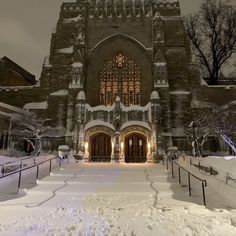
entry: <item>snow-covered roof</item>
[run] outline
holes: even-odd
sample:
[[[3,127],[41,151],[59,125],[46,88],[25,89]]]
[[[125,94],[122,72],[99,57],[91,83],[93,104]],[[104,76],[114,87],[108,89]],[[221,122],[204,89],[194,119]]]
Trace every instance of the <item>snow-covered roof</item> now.
[[[84,65],[82,63],[78,62],[74,62],[74,63],[70,65],[74,68],[80,68]]]
[[[85,92],[84,91],[80,91],[78,94],[76,99],[79,100],[85,100],[86,99],[85,96]]]
[[[25,89],[23,90],[28,89],[34,89],[32,88],[37,87],[39,86],[38,81],[35,85],[31,86],[0,86],[0,92],[1,90],[8,91],[12,91],[10,92],[15,91],[17,91],[21,89]]]
[[[115,102],[116,100],[116,102],[120,102],[121,100],[119,96],[116,96]]]
[[[87,109],[92,112],[97,111],[112,111],[114,108],[114,104],[111,106],[100,105],[98,106],[92,107],[88,104],[86,104],[86,109]]]
[[[140,121],[127,121],[129,122],[125,122],[124,125],[123,123],[120,129],[122,130],[130,126],[140,126],[145,128],[149,130],[151,130],[151,127],[146,122]]]
[[[50,94],[52,96],[67,96],[68,94],[68,90],[62,89],[64,90],[59,90]]]
[[[93,120],[89,122],[85,125],[84,131],[85,130],[87,130],[93,127],[98,126],[104,126],[109,128],[113,130],[115,130],[114,126],[110,123],[102,121],[103,120]]]
[[[202,78],[201,77],[200,82],[201,86],[208,86],[207,82]]]
[[[57,49],[58,54],[59,53],[69,53],[67,54],[73,53],[73,46],[67,48]]]
[[[132,105],[127,107],[122,104],[124,103],[121,103],[121,107],[123,111],[134,111],[132,110],[139,111],[146,111],[150,108],[150,104],[149,102],[146,106]]]
[[[64,19],[64,22],[67,23],[75,22],[82,19],[81,15],[76,16],[78,17]]]
[[[166,66],[166,62],[155,62],[154,65],[158,67],[162,66],[162,67]]]
[[[48,108],[48,104],[47,101],[44,101],[42,102],[28,103],[24,105],[23,109],[28,110],[44,110]]]
[[[28,112],[20,108],[4,103],[0,102],[0,111],[2,107],[2,110],[4,110],[4,112],[11,113],[17,113],[23,115],[28,115]]]
[[[159,94],[157,91],[153,91],[151,95],[151,99],[160,99]]]
[[[194,108],[216,108],[217,106],[215,104],[203,101],[196,100],[191,102],[191,107]]]
[[[224,110],[236,105],[236,100],[232,101],[222,106],[221,107],[222,110]]]
[[[19,114],[13,113],[9,113],[1,111],[0,112],[0,116],[11,118],[19,119],[18,118],[22,116]]]
[[[170,91],[170,94],[177,95],[188,95],[191,93],[189,91],[177,90],[173,91]]]

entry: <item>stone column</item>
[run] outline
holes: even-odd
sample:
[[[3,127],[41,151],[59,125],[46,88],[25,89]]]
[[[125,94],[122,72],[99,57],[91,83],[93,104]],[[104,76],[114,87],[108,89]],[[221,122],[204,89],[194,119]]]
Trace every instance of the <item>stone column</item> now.
[[[67,112],[66,127],[66,143],[68,143],[71,147],[72,145],[72,132],[74,127],[72,126],[74,126],[73,122],[74,114],[74,107],[75,109],[74,103],[74,99],[72,94],[70,94],[68,98]],[[73,147],[74,149],[74,146]]]
[[[77,96],[76,103],[76,129],[74,129],[74,135],[76,135],[77,136],[73,138],[77,139],[73,142],[77,144],[76,151],[77,149],[77,153],[84,153],[85,156],[85,152],[84,133],[84,125],[86,121],[85,118],[86,114],[85,107],[85,95],[84,91],[80,91]]]

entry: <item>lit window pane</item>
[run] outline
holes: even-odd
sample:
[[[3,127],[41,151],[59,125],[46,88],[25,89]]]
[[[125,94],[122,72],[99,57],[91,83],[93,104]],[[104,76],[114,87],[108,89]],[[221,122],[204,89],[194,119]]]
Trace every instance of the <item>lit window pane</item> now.
[[[122,101],[125,106],[133,105],[135,104],[140,105],[140,86],[141,74],[139,66],[130,58],[128,58],[125,54],[121,53],[117,53],[113,58],[109,60],[105,63],[103,68],[100,72],[100,77],[99,75],[100,83],[100,103],[107,106],[111,105],[114,103],[116,96],[120,96]]]

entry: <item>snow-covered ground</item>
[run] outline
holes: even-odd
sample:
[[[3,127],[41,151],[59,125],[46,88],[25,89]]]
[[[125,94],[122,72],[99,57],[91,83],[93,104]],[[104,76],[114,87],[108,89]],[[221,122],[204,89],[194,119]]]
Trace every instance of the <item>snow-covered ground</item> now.
[[[230,209],[216,209],[210,210],[198,204],[202,202],[201,194],[193,191],[193,197],[188,197],[188,188],[177,183],[161,164],[125,164],[111,163],[105,164],[77,163],[71,160],[69,164],[63,163],[63,169],[59,172],[55,162],[53,173],[37,182],[37,186],[26,190],[21,190],[17,195],[10,193],[4,195],[9,196],[9,200],[0,202],[0,235],[87,235],[110,235],[133,235],[154,235],[209,236],[236,236],[236,210]],[[182,163],[186,168],[190,168],[187,161]],[[207,195],[208,204],[213,196]],[[41,168],[47,172],[48,166]],[[198,185],[193,180],[192,185]],[[34,182],[33,175],[30,181]],[[3,183],[0,182],[0,191]]]

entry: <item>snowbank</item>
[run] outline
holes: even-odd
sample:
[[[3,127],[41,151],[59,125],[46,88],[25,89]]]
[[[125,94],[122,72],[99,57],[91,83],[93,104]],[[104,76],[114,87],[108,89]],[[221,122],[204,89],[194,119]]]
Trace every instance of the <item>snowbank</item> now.
[[[47,101],[44,101],[42,102],[28,103],[24,105],[23,109],[28,110],[37,110],[35,109],[39,110],[43,110],[48,108],[48,104]]]

